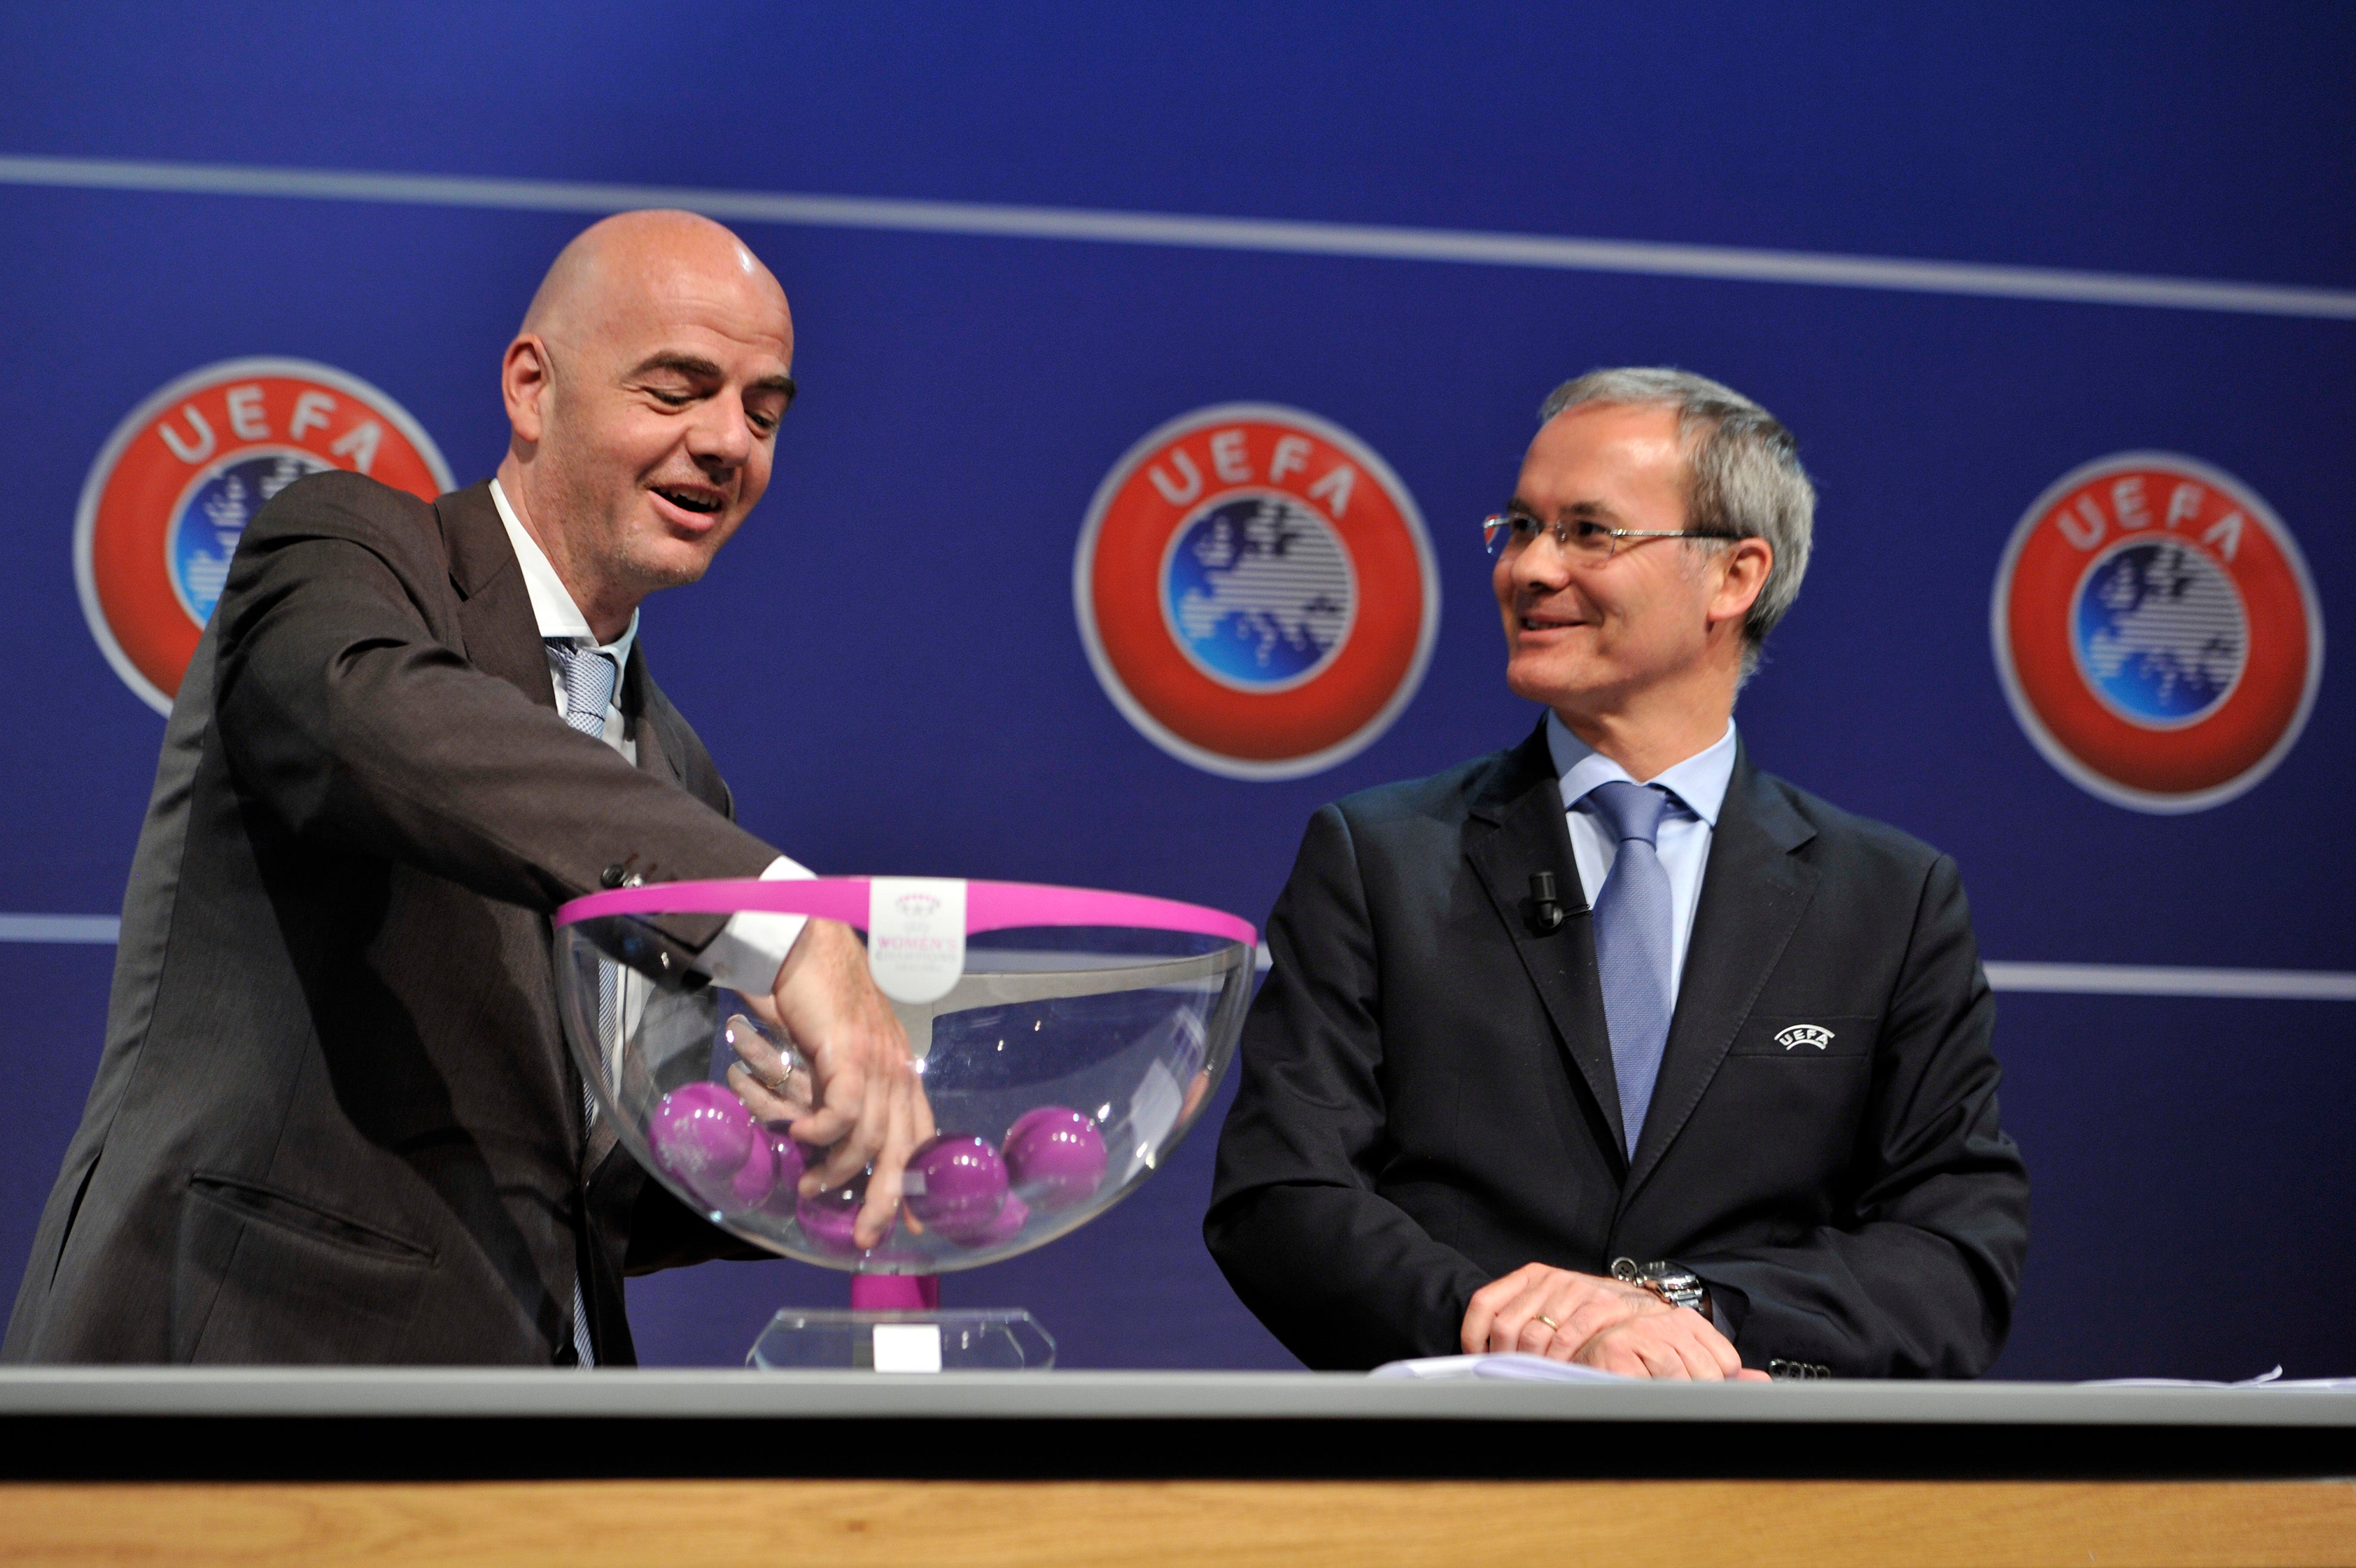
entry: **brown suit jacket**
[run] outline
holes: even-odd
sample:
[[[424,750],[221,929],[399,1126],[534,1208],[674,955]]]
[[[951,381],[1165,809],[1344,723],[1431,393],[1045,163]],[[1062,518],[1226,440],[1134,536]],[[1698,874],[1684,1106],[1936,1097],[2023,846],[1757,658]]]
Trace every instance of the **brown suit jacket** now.
[[[103,1053],[82,1122],[45,1210],[0,1356],[5,1361],[546,1363],[569,1356],[575,1271],[587,1277],[597,1359],[630,1361],[623,1273],[745,1251],[675,1203],[584,1117],[554,1005],[548,914],[622,868],[653,880],[757,875],[776,852],[733,823],[731,798],[710,757],[633,651],[620,693],[639,766],[562,723],[520,570],[485,485],[425,502],[355,475],[335,472],[289,486],[251,524],[173,710],[126,898]],[[699,948],[721,923],[701,916],[664,923],[673,940]]]

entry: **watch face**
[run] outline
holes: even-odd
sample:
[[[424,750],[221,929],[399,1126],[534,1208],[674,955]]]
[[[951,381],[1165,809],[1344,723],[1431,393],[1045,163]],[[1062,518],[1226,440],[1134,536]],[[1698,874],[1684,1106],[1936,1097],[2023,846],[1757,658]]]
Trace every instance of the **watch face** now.
[[[1647,1265],[1636,1277],[1636,1281],[1649,1287],[1673,1306],[1697,1307],[1704,1297],[1705,1290],[1701,1281],[1690,1273],[1663,1262]]]
[[[1649,1288],[1673,1305],[1694,1306],[1704,1297],[1704,1286],[1698,1277],[1665,1261],[1656,1261],[1640,1265],[1628,1258],[1614,1260],[1612,1268],[1612,1274],[1622,1281]]]

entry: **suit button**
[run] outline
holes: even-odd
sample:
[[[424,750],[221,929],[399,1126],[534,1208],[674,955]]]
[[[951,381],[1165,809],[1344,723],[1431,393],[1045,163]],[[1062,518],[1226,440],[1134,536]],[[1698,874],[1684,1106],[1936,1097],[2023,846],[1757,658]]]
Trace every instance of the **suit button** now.
[[[613,864],[605,868],[600,876],[601,885],[608,890],[622,887],[626,873],[626,869],[621,864]]]

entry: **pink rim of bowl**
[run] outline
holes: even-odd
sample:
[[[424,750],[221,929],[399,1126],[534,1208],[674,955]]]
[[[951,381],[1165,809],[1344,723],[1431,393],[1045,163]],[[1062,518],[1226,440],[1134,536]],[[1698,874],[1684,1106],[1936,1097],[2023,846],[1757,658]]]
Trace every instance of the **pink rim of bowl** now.
[[[969,934],[1005,929],[1072,926],[1144,929],[1194,933],[1256,946],[1256,929],[1237,917],[1204,907],[1145,896],[1043,885],[969,880],[966,929]],[[869,918],[870,879],[864,876],[788,880],[734,879],[662,883],[596,893],[563,904],[553,917],[557,927],[601,918],[754,911],[833,918],[864,929]]]

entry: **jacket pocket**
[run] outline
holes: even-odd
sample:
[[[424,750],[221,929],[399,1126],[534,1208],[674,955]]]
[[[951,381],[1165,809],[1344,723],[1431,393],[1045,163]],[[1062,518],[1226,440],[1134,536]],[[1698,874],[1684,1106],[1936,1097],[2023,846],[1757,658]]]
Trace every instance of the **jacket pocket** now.
[[[170,1314],[170,1353],[175,1361],[313,1363],[377,1362],[402,1359],[403,1341],[423,1299],[437,1256],[433,1249],[262,1184],[198,1171],[189,1180],[179,1216]]]

